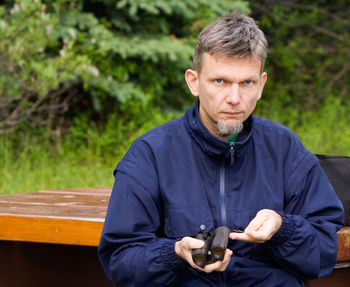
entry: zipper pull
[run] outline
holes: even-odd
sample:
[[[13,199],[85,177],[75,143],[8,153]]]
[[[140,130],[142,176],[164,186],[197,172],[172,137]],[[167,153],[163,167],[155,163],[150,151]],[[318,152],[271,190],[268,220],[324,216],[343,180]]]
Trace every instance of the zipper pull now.
[[[230,143],[230,165],[232,168],[234,161],[235,150],[234,148],[235,144],[234,143]]]

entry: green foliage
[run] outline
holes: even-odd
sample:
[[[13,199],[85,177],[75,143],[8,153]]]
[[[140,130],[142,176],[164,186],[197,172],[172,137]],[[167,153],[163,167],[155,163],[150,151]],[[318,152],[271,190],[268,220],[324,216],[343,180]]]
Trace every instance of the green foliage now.
[[[350,7],[345,1],[317,1],[317,5],[309,0],[288,1],[200,0],[21,0],[8,0],[0,5],[0,136],[0,193],[34,191],[38,189],[111,185],[113,180],[111,172],[133,140],[153,127],[180,115],[193,101],[185,85],[183,73],[191,64],[195,39],[202,28],[219,16],[237,9],[252,16],[259,21],[269,40],[269,55],[266,65],[269,79],[265,88],[263,97],[255,113],[286,125],[292,129],[312,152],[325,154],[350,155],[350,108],[348,95],[350,88],[350,41],[348,16]]]
[[[62,46],[56,30],[59,24],[59,15],[47,12],[46,6],[40,1],[27,1],[23,0],[15,3],[11,9],[0,8],[0,64],[0,132],[5,133],[16,129],[30,119],[34,125],[46,120],[51,111],[64,109],[65,100],[58,104],[56,99],[67,91],[78,82],[78,78],[83,75],[87,78],[88,72],[87,68],[90,64],[90,60],[85,55],[81,55],[72,50],[72,44],[67,40]]]
[[[263,97],[256,111],[258,115],[272,119],[288,126],[298,135],[308,149],[315,153],[339,155],[350,155],[350,115],[349,95],[350,87],[350,49],[350,22],[349,18],[350,6],[344,1],[331,1],[323,0],[316,3],[307,0],[287,1],[272,0],[267,1],[251,1],[253,16],[260,21],[260,25],[268,37],[269,45],[269,54],[266,66],[268,80],[264,90]]]
[[[177,113],[193,102],[187,91],[183,78],[184,71],[191,66],[194,42],[198,32],[210,21],[235,9],[245,12],[249,11],[247,3],[243,1],[181,0],[164,1],[60,0],[7,0],[0,8],[0,135],[0,172],[1,192],[33,191],[42,188],[57,188],[79,186],[110,185],[111,171],[126,149],[135,138],[156,125],[172,118]]]
[[[2,138],[0,144],[0,152],[1,156],[0,161],[0,171],[1,175],[0,188],[0,194],[27,192],[45,189],[56,189],[72,187],[103,186],[111,186],[113,183],[112,169],[109,161],[107,164],[102,158],[91,157],[82,159],[77,151],[69,151],[61,149],[54,152],[48,142],[39,141],[35,146],[30,141],[26,143],[28,147],[18,152],[18,147],[14,146],[10,139],[6,140]],[[17,151],[16,155],[13,151]]]
[[[342,101],[334,97],[328,97],[324,102],[324,104],[314,111],[308,111],[302,114],[301,115],[301,121],[304,125],[296,125],[294,131],[300,138],[306,147],[317,154],[335,155],[350,156],[350,129],[349,125],[350,119],[350,105],[349,101]]]
[[[300,113],[294,109],[281,110],[280,104],[276,101],[271,106],[271,112],[268,116],[268,118],[280,123],[284,122],[301,140],[305,146],[307,148],[314,153],[319,154],[346,156],[350,156],[350,127],[348,123],[350,122],[350,102],[345,100],[341,100],[335,97],[327,97],[322,104],[318,105],[314,110],[307,110]]]
[[[199,11],[207,16],[209,21],[236,8],[248,11],[247,4],[241,1],[213,1],[209,0],[185,1],[99,1],[67,0],[45,1],[16,0],[7,2],[7,6],[0,6],[0,98],[0,133],[7,133],[17,129],[21,125],[30,125],[34,127],[45,124],[50,133],[56,129],[66,130],[72,118],[86,111],[77,104],[85,101],[89,108],[93,106],[92,114],[99,120],[104,120],[104,115],[116,110],[123,114],[134,115],[131,103],[142,102],[145,107],[161,106],[171,108],[180,108],[189,101],[182,77],[184,70],[190,66],[193,49],[192,45],[196,29],[202,28],[205,23]],[[68,121],[59,120],[59,116],[69,111]]]
[[[294,114],[298,114],[308,111],[315,111],[324,105],[329,97],[334,97],[345,101],[349,100],[350,77],[348,77],[350,70],[350,29],[350,21],[348,17],[350,10],[350,6],[344,1],[317,1],[317,4],[307,0],[291,1],[284,1],[251,1],[254,17],[261,21],[261,27],[268,36],[269,44],[269,56],[267,62],[267,70],[269,79],[264,92],[264,100],[258,112],[263,115],[268,115],[276,112],[276,107],[285,114],[282,123],[287,124]],[[301,116],[298,124],[302,124]]]
[[[98,186],[113,186],[113,169],[135,139],[157,125],[167,122],[177,116],[172,114],[162,115],[161,111],[152,110],[142,116],[143,123],[129,120],[121,122],[117,114],[109,114],[106,125],[92,127],[87,116],[83,114],[76,118],[66,137],[59,142],[52,143],[47,137],[45,129],[33,131],[22,130],[20,134],[13,133],[0,138],[0,194],[36,191],[42,189],[53,189]]]

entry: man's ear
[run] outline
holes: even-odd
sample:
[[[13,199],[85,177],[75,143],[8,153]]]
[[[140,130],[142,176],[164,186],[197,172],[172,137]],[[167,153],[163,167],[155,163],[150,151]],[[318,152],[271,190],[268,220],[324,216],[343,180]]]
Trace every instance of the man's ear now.
[[[199,90],[198,75],[197,71],[189,69],[185,71],[185,79],[188,86],[193,96],[198,96],[199,94]]]
[[[263,89],[265,84],[267,80],[267,73],[265,72],[263,72],[260,77],[261,77],[260,79],[260,83],[259,90],[258,101],[261,98]]]

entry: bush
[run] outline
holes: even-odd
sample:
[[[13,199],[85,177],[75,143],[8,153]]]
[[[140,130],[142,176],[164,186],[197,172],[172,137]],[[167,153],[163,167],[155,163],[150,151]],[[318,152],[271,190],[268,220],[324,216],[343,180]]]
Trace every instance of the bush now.
[[[111,173],[115,165],[135,138],[155,126],[180,115],[194,100],[189,94],[183,78],[184,71],[191,66],[194,43],[199,31],[212,20],[237,8],[259,20],[269,40],[269,55],[266,65],[269,79],[265,88],[263,97],[255,113],[289,126],[312,152],[328,154],[350,155],[349,136],[350,109],[348,93],[350,89],[349,24],[348,16],[350,7],[343,1],[318,1],[316,5],[308,0],[290,1],[270,0],[266,1],[158,0],[55,0],[6,0],[0,7],[0,135],[0,192],[34,191],[43,188],[55,188],[111,185],[113,180]]]
[[[349,51],[350,43],[350,21],[348,17],[350,6],[344,1],[317,1],[317,5],[310,0],[288,1],[268,0],[270,1],[251,1],[253,16],[261,22],[261,27],[268,36],[269,46],[269,56],[267,62],[267,70],[269,78],[264,93],[264,99],[259,108],[259,113],[263,115],[269,115],[276,112],[276,107],[281,115],[282,123],[287,124],[294,115],[309,111],[316,111],[331,97],[337,98],[343,101],[349,101],[350,80],[348,76],[350,69],[350,55]]]
[[[220,15],[239,8],[247,13],[247,4],[242,1],[183,0],[179,1],[148,1],[144,0],[132,1],[87,0],[83,1],[64,0],[48,1],[17,0],[7,1],[7,5],[0,6],[0,95],[0,133],[6,133],[16,130],[22,125],[34,127],[45,126],[48,131],[55,135],[64,133],[70,125],[75,116],[86,113],[90,119],[97,122],[106,120],[105,115],[117,112],[123,122],[125,116],[131,119],[136,117],[142,112],[157,106],[163,109],[180,109],[190,101],[183,80],[183,71],[191,65],[194,37],[205,24]]]

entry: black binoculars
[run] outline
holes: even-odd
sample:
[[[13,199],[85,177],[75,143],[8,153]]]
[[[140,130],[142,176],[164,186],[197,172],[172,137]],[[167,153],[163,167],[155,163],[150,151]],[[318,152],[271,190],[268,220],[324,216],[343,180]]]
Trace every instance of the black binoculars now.
[[[195,235],[193,237],[204,241],[204,245],[202,248],[194,249],[192,251],[192,258],[194,263],[198,266],[202,268],[207,264],[213,263],[217,261],[222,261],[224,257],[228,242],[229,232],[230,234],[230,230],[227,226],[222,226],[213,231],[207,232],[201,231]]]

